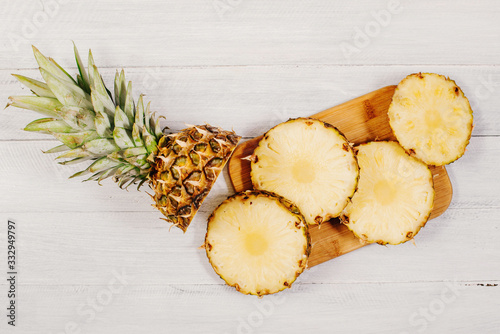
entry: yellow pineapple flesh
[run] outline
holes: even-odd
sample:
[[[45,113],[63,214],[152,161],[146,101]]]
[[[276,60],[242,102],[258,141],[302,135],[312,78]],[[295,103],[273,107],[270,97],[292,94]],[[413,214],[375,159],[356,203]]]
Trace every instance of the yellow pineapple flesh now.
[[[311,245],[307,224],[297,207],[287,200],[274,194],[263,191],[247,191],[231,196],[218,207],[209,218],[205,243],[205,247],[208,258],[214,269],[227,284],[234,287],[241,293],[261,296],[278,292],[289,287],[303,271],[306,267]]]
[[[408,155],[397,142],[370,142],[356,147],[360,173],[358,187],[350,202],[343,212],[341,219],[348,228],[363,241],[368,243],[375,242],[382,244],[398,244],[413,238],[426,223],[431,213],[435,194],[433,184],[433,178],[429,167],[417,159]]]
[[[315,119],[305,118],[298,118],[282,123],[273,128],[266,133],[255,150],[252,158],[251,171],[251,179],[255,188],[274,192],[288,199],[297,205],[304,216],[308,224],[319,224],[339,215],[355,191],[358,175],[358,167],[353,150],[343,135],[331,125]]]
[[[468,100],[454,81],[441,75],[430,73],[419,73],[410,75],[400,82],[395,92],[388,112],[390,125],[398,141],[408,152],[429,165],[443,165],[453,162],[463,155],[471,137],[473,118],[473,113]]]

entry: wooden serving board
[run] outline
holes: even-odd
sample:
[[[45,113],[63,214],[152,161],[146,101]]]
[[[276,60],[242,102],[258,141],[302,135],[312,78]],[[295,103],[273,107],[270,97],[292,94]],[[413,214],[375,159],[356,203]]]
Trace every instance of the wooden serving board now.
[[[388,86],[311,116],[331,124],[338,128],[347,138],[352,143],[358,144],[374,140],[395,140],[388,121],[387,112],[396,86]],[[314,226],[310,229],[312,244],[311,254],[308,262],[309,268],[364,246],[345,225],[341,224],[337,218],[330,221],[322,223],[320,227]],[[252,154],[262,136],[241,143],[235,150],[228,164],[230,178],[234,188],[237,192],[252,189],[250,174],[251,167],[250,161],[242,159]],[[435,195],[434,208],[429,219],[436,218],[448,208],[452,197],[452,186],[445,167],[431,167],[434,179]]]

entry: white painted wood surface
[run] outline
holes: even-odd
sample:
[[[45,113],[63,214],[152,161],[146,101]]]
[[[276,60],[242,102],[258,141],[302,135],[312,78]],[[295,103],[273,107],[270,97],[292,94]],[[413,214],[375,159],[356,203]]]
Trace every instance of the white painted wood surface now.
[[[90,47],[106,81],[110,82],[116,68],[124,68],[128,78],[133,81],[136,94],[143,92],[173,130],[188,124],[207,122],[229,128],[250,139],[289,117],[309,115],[386,85],[397,84],[405,75],[422,70],[440,73],[455,79],[473,104],[475,123],[474,134],[465,157],[447,167],[455,190],[451,206],[443,216],[429,222],[416,238],[416,247],[410,243],[393,247],[371,245],[304,272],[290,290],[261,299],[242,295],[222,283],[198,247],[203,241],[208,214],[232,191],[227,175],[222,176],[185,235],[163,223],[144,191],[121,191],[112,182],[86,183],[66,178],[78,169],[74,166],[61,166],[53,162],[53,157],[40,152],[56,144],[49,137],[20,131],[36,115],[13,107],[0,111],[0,275],[0,333],[332,333],[498,333],[500,329],[500,180],[497,175],[500,160],[500,2],[492,1],[395,1],[259,1],[237,0],[162,1],[105,1],[43,0],[1,1],[0,19],[0,103],[6,103],[9,95],[27,94],[9,73],[39,77],[30,47],[31,43],[75,72],[71,39],[83,50]],[[18,313],[16,329],[7,325],[6,228],[8,218],[18,225]]]

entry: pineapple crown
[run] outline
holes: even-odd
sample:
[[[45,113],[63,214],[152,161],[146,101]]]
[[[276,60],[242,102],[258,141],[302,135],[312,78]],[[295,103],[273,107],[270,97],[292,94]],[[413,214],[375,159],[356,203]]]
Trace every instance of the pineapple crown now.
[[[150,110],[150,102],[145,106],[141,94],[136,105],[133,99],[131,81],[126,84],[124,71],[116,72],[114,83],[114,95],[107,89],[95,65],[90,49],[88,59],[88,71],[84,67],[76,46],[74,46],[75,58],[79,73],[75,79],[71,76],[51,58],[45,57],[37,48],[33,47],[34,55],[45,83],[20,75],[12,75],[35,94],[28,96],[11,96],[7,105],[35,111],[48,117],[36,120],[28,124],[24,130],[51,134],[63,144],[46,151],[45,153],[62,153],[55,159],[62,159],[59,163],[64,165],[78,163],[90,160],[91,164],[81,171],[76,173],[70,177],[92,174],[85,180],[95,180],[99,182],[111,176],[122,189],[139,182],[138,188],[147,180],[157,149],[157,143],[164,136],[158,120]]]

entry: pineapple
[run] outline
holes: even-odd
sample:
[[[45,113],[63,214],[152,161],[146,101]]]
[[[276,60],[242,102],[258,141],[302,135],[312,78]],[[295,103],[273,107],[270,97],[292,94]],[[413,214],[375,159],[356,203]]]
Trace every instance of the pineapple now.
[[[214,269],[227,284],[234,287],[241,293],[261,296],[278,292],[289,287],[305,269],[311,246],[308,227],[298,209],[295,205],[281,197],[265,191],[246,191],[232,196],[223,202],[209,217],[205,242],[205,248],[208,258]]]
[[[395,92],[388,112],[390,125],[398,141],[408,152],[429,165],[441,166],[452,162],[463,156],[471,136],[473,121],[473,113],[468,100],[455,82],[441,75],[429,73],[420,73],[410,75],[400,82]]]
[[[35,131],[52,135],[63,144],[45,153],[59,153],[58,159],[62,159],[61,164],[70,164],[89,161],[90,165],[71,177],[91,174],[87,179],[99,181],[111,177],[123,188],[138,183],[138,188],[148,181],[154,192],[154,205],[165,215],[167,220],[185,232],[201,204],[239,141],[240,137],[231,132],[209,125],[193,126],[177,133],[164,134],[156,117],[151,113],[149,102],[145,107],[142,94],[135,105],[133,98],[131,81],[126,85],[124,70],[116,73],[114,84],[114,95],[106,88],[89,51],[87,72],[75,46],[74,50],[79,73],[75,80],[51,58],[46,58],[37,49],[33,48],[44,82],[18,75],[14,76],[33,92],[33,96],[10,96],[8,105],[35,111],[49,117],[36,120],[26,126],[26,131]]]
[[[382,244],[397,244],[402,243],[413,238],[426,223],[433,208],[434,195],[433,180],[429,167],[417,159],[408,155],[397,142],[369,142],[356,147],[360,173],[358,188],[341,216],[341,221],[363,241],[368,243],[375,242]]]
[[[349,199],[354,193],[357,184],[358,174],[358,167],[353,150],[343,135],[331,125],[315,119],[305,118],[298,118],[279,124],[267,132],[259,143],[251,159],[251,177],[254,188],[273,192],[290,200],[297,205],[304,216],[308,224],[319,224],[339,215],[347,204]]]

